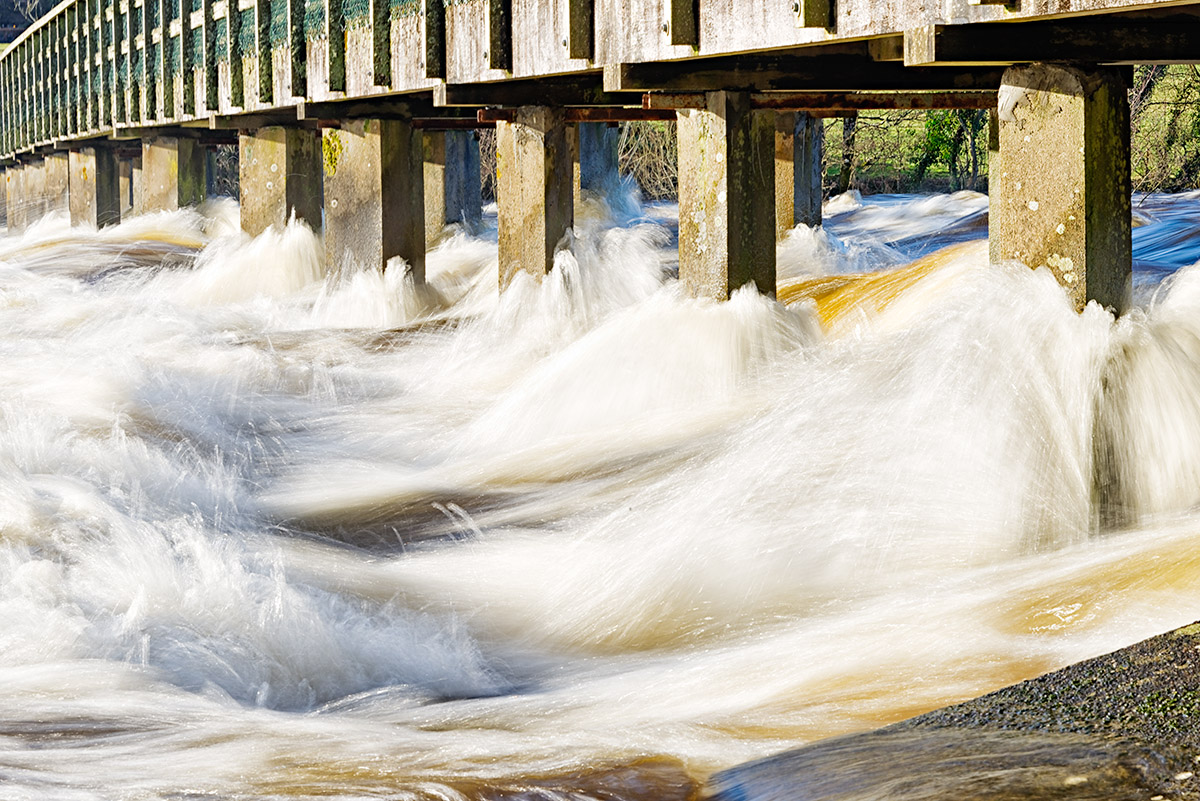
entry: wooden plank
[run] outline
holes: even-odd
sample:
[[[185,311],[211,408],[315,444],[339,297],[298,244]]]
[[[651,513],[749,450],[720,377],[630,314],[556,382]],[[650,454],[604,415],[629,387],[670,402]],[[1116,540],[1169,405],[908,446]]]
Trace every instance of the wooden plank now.
[[[112,45],[114,53],[114,122],[129,122],[129,113],[127,97],[130,75],[129,70],[127,21],[129,16],[128,9],[122,12],[122,3],[130,4],[131,0],[115,0],[113,8],[112,29]],[[124,65],[124,75],[122,70]]]
[[[375,86],[390,87],[392,80],[391,57],[391,28],[389,0],[370,0],[372,27],[372,66],[373,72],[372,81]]]
[[[699,47],[699,11],[698,0],[670,0],[670,19],[668,24],[664,26],[665,32],[669,32],[671,45],[690,45],[694,47]]]
[[[488,68],[512,71],[512,23],[511,0],[486,0],[488,12],[488,35],[489,39],[488,62]]]
[[[255,15],[256,34],[255,38],[258,85],[258,105],[273,105],[274,101],[272,47],[270,39],[271,11],[271,0],[256,0]]]
[[[587,74],[563,79],[537,79],[471,84],[441,84],[433,88],[434,106],[508,106],[513,107],[539,105],[552,106],[638,106],[641,102],[641,92],[604,92],[596,74]]]
[[[158,6],[158,0],[143,0],[142,11],[143,66],[141,75],[144,113],[144,119],[151,120],[158,118],[158,107],[157,92],[159,84],[158,74],[159,68],[159,58],[155,56],[155,29],[153,12]],[[159,50],[161,56],[161,46]]]
[[[476,118],[438,117],[412,118],[411,123],[414,129],[437,131],[462,130],[475,130],[489,128],[491,124],[479,122]]]
[[[829,30],[834,28],[836,19],[832,0],[793,0],[792,7],[796,15],[796,26],[802,28],[823,28]]]
[[[227,0],[227,21],[228,61],[230,77],[230,106],[242,109],[245,105],[244,64],[244,54],[242,48],[242,23],[243,11],[238,0]]]
[[[128,52],[127,59],[128,119],[132,121],[141,121],[142,88],[144,84],[145,55],[143,52],[142,66],[140,71],[137,67],[138,61],[137,55],[139,49],[137,31],[144,12],[146,0],[142,0],[140,11],[134,0],[128,0],[129,4],[125,16]]]
[[[592,60],[594,55],[595,0],[568,0],[568,54],[570,58],[578,58]]]
[[[60,13],[48,24],[50,45],[48,55],[50,62],[50,129],[48,138],[57,139],[63,136],[65,127],[63,123],[67,108],[63,101],[62,77],[65,66],[63,55],[62,28],[63,17]]]
[[[346,55],[345,10],[343,0],[327,0],[326,17],[326,29],[328,60],[328,83],[330,91],[341,92],[346,91]]]
[[[1098,17],[1017,23],[978,23],[958,25],[926,25],[906,30],[904,34],[904,63],[909,66],[1005,65],[1041,61],[1072,61],[1103,64],[1145,64],[1200,63],[1200,15],[1182,13],[1143,19],[1124,17]]]
[[[446,29],[445,0],[424,0],[425,18],[425,77],[445,79],[447,75],[446,68]]]
[[[897,62],[873,62],[868,57],[857,55],[827,54],[819,57],[814,56],[782,55],[724,57],[674,62],[615,64],[604,67],[604,89],[610,92],[647,91],[656,90],[686,92],[711,91],[734,88],[762,91],[814,91],[969,90],[998,88],[1002,72],[1000,68],[908,68]]]
[[[204,111],[214,111],[219,109],[218,84],[217,28],[213,5],[213,0],[202,0],[202,11],[203,15],[202,30],[203,52],[203,70],[205,91],[204,106]]]
[[[163,116],[168,119],[176,116],[176,98],[175,85],[177,72],[174,65],[174,54],[177,46],[171,34],[170,10],[179,8],[179,0],[160,0],[160,17],[162,29],[162,56],[163,60],[162,85]]]
[[[182,98],[182,114],[187,115],[193,115],[197,114],[195,92],[194,49],[196,45],[191,19],[192,0],[178,0],[179,4],[180,38],[180,55],[179,64],[183,87]]]
[[[293,96],[303,97],[307,95],[307,52],[304,29],[305,0],[288,0],[288,49],[290,65],[290,89]]]

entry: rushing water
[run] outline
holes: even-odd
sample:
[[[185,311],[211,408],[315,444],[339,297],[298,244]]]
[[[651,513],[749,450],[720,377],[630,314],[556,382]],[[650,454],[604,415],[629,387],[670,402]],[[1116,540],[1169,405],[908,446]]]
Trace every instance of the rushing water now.
[[[0,246],[0,799],[362,797],[682,800],[712,771],[825,736],[876,727],[1200,618],[1200,267],[1200,196],[1138,198],[1136,310],[1117,322],[1097,307],[1075,315],[1049,274],[986,265],[986,198],[963,195],[833,200],[824,230],[797,229],[780,245],[780,305],[744,291],[724,305],[686,299],[675,284],[670,209],[654,209],[618,228],[591,214],[546,281],[519,280],[498,298],[494,233],[453,235],[429,256],[429,285],[414,289],[399,268],[382,273],[323,263],[319,242],[302,226],[246,240],[231,206],[143,217],[97,233],[48,219]]]

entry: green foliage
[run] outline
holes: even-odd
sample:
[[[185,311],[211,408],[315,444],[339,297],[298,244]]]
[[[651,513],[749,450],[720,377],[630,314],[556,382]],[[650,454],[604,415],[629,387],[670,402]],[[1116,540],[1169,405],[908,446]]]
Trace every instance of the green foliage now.
[[[1134,188],[1139,191],[1172,191],[1200,187],[1200,72],[1194,64],[1168,66],[1139,66],[1135,72],[1134,86],[1131,92],[1132,141],[1132,172]]]

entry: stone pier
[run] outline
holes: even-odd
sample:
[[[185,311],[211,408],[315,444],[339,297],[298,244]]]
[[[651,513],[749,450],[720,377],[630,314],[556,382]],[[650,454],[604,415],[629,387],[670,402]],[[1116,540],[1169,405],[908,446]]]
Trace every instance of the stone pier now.
[[[482,204],[479,144],[476,132],[464,130],[426,131],[424,135],[424,183],[425,243],[427,248],[437,244],[447,225],[460,224],[471,231],[480,225]]]
[[[416,281],[423,282],[425,273],[425,221],[423,137],[407,120],[349,120],[339,129],[325,130],[323,143],[324,195],[326,220],[325,239],[328,264],[335,268],[353,265],[384,267],[390,258],[400,257],[407,263]]]
[[[1020,261],[1034,268],[1047,267],[1061,283],[1078,309],[1093,300],[1118,312],[1124,307],[1131,279],[1131,204],[1129,107],[1125,82],[1119,69],[1034,64],[1005,70],[998,108],[999,181],[993,181],[989,232],[993,242],[993,259]]]
[[[255,236],[271,225],[284,226],[293,214],[319,232],[322,225],[322,143],[320,130],[309,128],[271,126],[243,133],[239,137],[239,171],[242,229]]]
[[[71,220],[73,225],[84,224],[97,227],[102,227],[119,223],[121,219],[120,186],[118,164],[115,152],[111,148],[96,146],[72,149],[69,154],[69,188]]]
[[[509,284],[516,273],[523,270],[534,275],[544,275],[552,268],[556,247],[574,224],[574,202],[572,158],[564,110],[528,105],[517,110],[515,121],[497,123],[497,203],[499,211],[499,272],[501,289]]]
[[[679,159],[679,278],[694,295],[723,300],[746,283],[754,283],[761,293],[775,297],[775,212],[774,141],[776,112],[753,109],[748,92],[709,92],[706,96],[706,108],[681,110],[678,115]]]

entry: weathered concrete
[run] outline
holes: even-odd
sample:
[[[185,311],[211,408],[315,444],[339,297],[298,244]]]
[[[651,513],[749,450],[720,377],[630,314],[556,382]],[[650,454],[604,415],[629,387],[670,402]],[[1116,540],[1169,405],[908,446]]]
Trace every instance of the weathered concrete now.
[[[256,236],[271,225],[284,226],[293,214],[316,230],[321,230],[322,208],[322,140],[320,132],[314,129],[270,126],[239,136],[239,173],[241,200],[241,224],[244,231]]]
[[[18,232],[24,229],[27,225],[25,209],[26,203],[23,183],[25,166],[21,164],[8,167],[5,171],[5,186],[7,221],[8,232]]]
[[[822,223],[823,121],[805,112],[779,112],[776,117],[775,146],[775,205],[777,224],[777,236],[781,237],[799,223],[814,227]]]
[[[390,258],[398,256],[406,262],[418,282],[424,281],[425,259],[423,137],[409,122],[400,120],[360,120],[345,123],[340,130],[325,130],[323,145],[324,155],[325,243],[328,264],[335,267],[362,266],[383,268]]]
[[[877,731],[828,740],[716,774],[709,782],[710,797],[722,801],[853,801],[884,798],[905,801],[946,798],[1011,799],[1200,799],[1200,780],[1194,775],[1200,754],[1200,678],[1200,624],[1193,624],[1101,657],[1094,658],[969,701],[929,713]]]
[[[477,228],[481,220],[482,199],[479,148],[478,139],[473,131],[446,130],[424,132],[425,247],[433,247],[442,236],[448,224],[462,224],[470,230]]]
[[[523,270],[534,275],[543,275],[552,269],[555,249],[574,222],[573,167],[563,110],[544,107],[521,107],[514,122],[497,122],[497,162],[499,226],[499,277],[501,289],[507,286],[517,272]]]
[[[1129,111],[1126,86],[1120,72],[1112,68],[1087,71],[1072,67],[1038,64],[1006,70],[999,103],[999,141],[1002,163],[999,182],[992,190],[989,234],[996,242],[999,257],[1050,269],[1080,310],[1090,299],[1120,311],[1124,305],[1131,277],[1131,240]]]
[[[86,147],[71,150],[69,156],[70,181],[69,199],[72,225],[83,224],[102,227],[119,223],[121,218],[119,175],[117,159],[112,149],[105,147]]]
[[[177,209],[179,189],[178,184],[178,139],[171,137],[160,137],[142,141],[142,165],[141,180],[134,182],[133,191],[136,199],[133,205],[136,213]]]
[[[203,145],[190,138],[159,137],[142,141],[142,172],[140,181],[135,182],[134,191],[137,199],[134,205],[139,212],[171,210],[198,204],[205,200],[207,180],[207,161]]]
[[[140,200],[137,188],[141,181],[141,153],[135,157],[122,156],[118,158],[118,189],[121,216],[134,215],[140,213],[138,206]]]
[[[775,112],[752,110],[748,92],[712,92],[707,94],[707,108],[679,111],[679,278],[695,296],[725,299],[740,286],[753,282],[760,292],[775,297],[775,218],[774,153]]]

